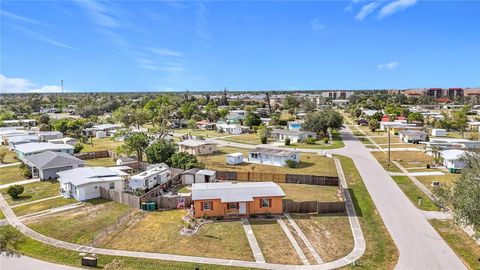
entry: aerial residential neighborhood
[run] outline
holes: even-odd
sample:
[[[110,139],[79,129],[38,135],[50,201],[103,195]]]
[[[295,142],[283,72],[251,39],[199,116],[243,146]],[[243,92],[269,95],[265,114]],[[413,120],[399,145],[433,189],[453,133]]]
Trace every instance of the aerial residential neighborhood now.
[[[454,2],[389,0],[385,1],[206,1],[85,1],[5,1],[0,8],[1,64],[0,87],[0,269],[64,270],[85,269],[413,269],[480,269],[480,70],[479,1]]]

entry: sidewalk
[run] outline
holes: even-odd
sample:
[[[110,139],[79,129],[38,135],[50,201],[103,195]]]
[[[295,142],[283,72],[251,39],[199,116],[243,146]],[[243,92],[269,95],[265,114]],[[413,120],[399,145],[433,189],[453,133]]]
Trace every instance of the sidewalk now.
[[[39,177],[34,179],[30,179],[18,181],[2,185],[0,185],[0,189],[8,188],[9,187],[15,185],[23,185],[32,183],[40,181]]]

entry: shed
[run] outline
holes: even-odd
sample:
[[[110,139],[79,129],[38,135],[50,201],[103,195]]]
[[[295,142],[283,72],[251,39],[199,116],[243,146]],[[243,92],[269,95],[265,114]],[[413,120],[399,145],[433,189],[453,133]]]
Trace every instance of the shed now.
[[[196,173],[195,176],[195,183],[208,183],[213,181],[216,177],[216,171],[210,170],[208,170],[204,169],[206,170],[201,170]]]
[[[445,129],[432,129],[432,132],[431,133],[433,137],[446,137],[447,135],[447,133]]]
[[[96,136],[97,139],[103,138],[107,137],[107,135],[105,131],[97,131],[95,136]]]
[[[243,163],[243,154],[239,152],[234,153],[228,154],[226,156],[226,160],[227,164],[234,165],[240,164]]]
[[[183,186],[184,185],[190,185],[194,183],[195,183],[195,174],[201,170],[197,168],[192,168],[192,169],[185,171],[181,174],[181,178]]]

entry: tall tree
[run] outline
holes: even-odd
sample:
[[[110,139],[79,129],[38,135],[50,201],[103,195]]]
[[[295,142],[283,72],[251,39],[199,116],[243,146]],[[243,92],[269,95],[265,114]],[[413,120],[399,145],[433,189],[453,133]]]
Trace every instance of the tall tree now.
[[[162,140],[158,140],[153,143],[145,149],[145,153],[147,157],[149,163],[156,163],[167,162],[175,153],[177,149],[177,148],[174,143],[170,140],[164,140],[166,139]]]
[[[123,145],[122,145],[117,148],[117,152],[129,155],[133,153],[136,153],[138,161],[143,161],[143,157],[144,149],[148,147],[150,142],[150,139],[148,135],[144,133],[140,132],[136,132],[134,133],[128,134]]]
[[[325,137],[328,133],[328,129],[336,130],[341,128],[343,124],[343,117],[336,111],[329,109],[324,110],[307,114],[306,118],[302,126],[302,130],[314,132],[322,134]]]
[[[175,108],[176,108],[168,96],[158,96],[155,100],[151,100],[145,104],[144,108],[148,111],[151,116],[152,121],[152,125],[154,125],[153,131],[158,132],[159,139],[163,139],[168,135],[171,130],[171,122],[174,118]]]
[[[252,112],[248,112],[243,121],[243,124],[250,127],[251,128],[254,126],[259,126],[262,122],[260,118],[257,114]]]
[[[284,109],[289,110],[293,110],[299,107],[300,103],[299,102],[295,97],[291,95],[287,95],[284,100],[283,103],[283,105]]]

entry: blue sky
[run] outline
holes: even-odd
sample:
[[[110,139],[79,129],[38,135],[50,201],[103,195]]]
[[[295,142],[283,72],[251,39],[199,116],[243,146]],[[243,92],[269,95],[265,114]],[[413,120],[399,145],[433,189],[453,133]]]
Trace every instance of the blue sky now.
[[[1,43],[0,76],[2,92],[58,92],[60,79],[64,79],[66,91],[127,91],[220,90],[225,87],[230,90],[301,89],[374,89],[430,87],[480,87],[480,1],[427,1],[405,0],[381,1],[215,1],[211,2],[185,1],[7,1],[1,1]]]

